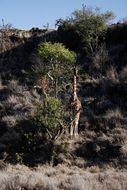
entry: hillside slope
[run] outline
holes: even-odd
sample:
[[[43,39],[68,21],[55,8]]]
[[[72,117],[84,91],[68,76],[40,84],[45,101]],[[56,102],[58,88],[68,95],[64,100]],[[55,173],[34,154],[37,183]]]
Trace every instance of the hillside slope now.
[[[56,142],[56,147],[55,164],[62,163],[66,163],[83,167],[85,166],[100,165],[98,166],[110,165],[120,167],[125,167],[127,163],[127,106],[126,102],[127,98],[126,82],[127,70],[127,58],[126,54],[127,46],[127,42],[120,41],[115,44],[113,42],[101,47],[96,53],[89,58],[82,57],[80,62],[81,68],[79,72],[78,83],[78,92],[82,102],[83,108],[80,121],[79,133],[80,132],[78,139],[70,140],[64,133],[64,135],[59,142]],[[29,128],[26,120],[33,116],[36,109],[36,105],[42,101],[43,96],[36,91],[33,87],[36,83],[31,73],[32,66],[35,65],[38,60],[36,56],[36,48],[41,41],[48,40],[55,41],[56,35],[56,31],[49,31],[34,29],[27,31],[11,30],[9,31],[1,31],[0,60],[0,158],[6,160],[13,161],[17,158],[17,161],[22,162],[21,152],[15,155],[15,153],[19,148],[22,138],[21,134],[26,132]],[[45,163],[48,159],[48,151],[46,145],[43,147],[38,147],[38,155],[32,155],[33,157],[29,160],[31,154],[26,156],[31,163]],[[16,143],[17,147],[14,146]]]

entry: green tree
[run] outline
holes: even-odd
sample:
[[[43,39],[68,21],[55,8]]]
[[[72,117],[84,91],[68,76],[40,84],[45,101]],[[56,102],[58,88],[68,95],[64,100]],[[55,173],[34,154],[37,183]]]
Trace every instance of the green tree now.
[[[47,140],[53,140],[57,138],[61,132],[66,126],[65,115],[63,109],[63,107],[61,101],[57,98],[49,97],[51,98],[45,98],[43,102],[43,105],[39,107],[35,116],[34,123],[34,124],[38,130],[39,128],[41,132],[45,134],[47,134]]]
[[[103,38],[109,22],[113,17],[113,13],[109,11],[105,12],[107,13],[102,14],[98,11],[97,10],[95,11],[91,9],[89,9],[84,6],[79,10],[75,10],[70,17],[64,20],[61,19],[57,21],[58,29],[58,37],[61,42],[64,43],[73,50],[80,51],[90,52],[90,53],[95,51],[95,50],[98,46],[100,42],[101,41],[98,40]]]
[[[42,66],[40,69],[41,75],[48,78],[49,81],[51,81],[54,91],[54,95],[57,99],[59,92],[64,91],[65,93],[67,83],[69,82],[71,77],[72,77],[72,69],[74,65],[76,57],[76,55],[74,52],[70,51],[63,46],[63,45],[59,43],[55,43],[53,44],[49,42],[45,42],[40,45],[38,49],[38,53],[42,60]]]

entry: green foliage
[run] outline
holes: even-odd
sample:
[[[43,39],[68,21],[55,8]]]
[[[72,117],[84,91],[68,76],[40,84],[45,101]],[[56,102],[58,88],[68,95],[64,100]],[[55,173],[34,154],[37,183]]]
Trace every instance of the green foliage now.
[[[39,55],[41,56],[43,60],[49,63],[59,63],[61,64],[66,63],[70,64],[68,63],[74,63],[76,55],[75,56],[74,52],[72,52],[65,48],[62,44],[58,43],[55,43],[53,44],[49,42],[44,42],[46,43],[42,43],[39,48],[38,51]]]
[[[18,163],[23,164],[32,165],[38,162],[38,158],[39,159],[39,163],[44,163],[51,160],[52,158],[53,150],[53,146],[52,139],[46,137],[46,131],[42,130],[44,129],[38,125],[37,126],[36,119],[36,115],[35,118],[29,118],[29,120],[24,120],[19,123],[18,126],[19,139],[14,143],[9,146],[8,152],[9,156],[7,157],[7,161],[10,161],[14,163]]]
[[[108,11],[104,14],[101,14],[97,11],[92,10],[87,8],[83,6],[81,10],[77,10],[73,12],[71,17],[65,20],[60,20],[57,22],[58,26],[58,36],[61,42],[66,44],[69,47],[74,50],[81,51],[89,52],[93,52],[97,47],[99,44],[99,38],[103,38],[105,34],[106,29],[107,29],[107,22],[113,18],[113,13]],[[75,39],[72,38],[74,37]],[[76,44],[77,42],[77,46]]]
[[[68,82],[69,84],[70,79],[72,76],[72,69],[76,59],[76,55],[74,52],[70,51],[63,46],[63,45],[59,43],[55,43],[53,44],[49,42],[45,42],[40,45],[38,49],[38,53],[42,60],[43,60],[42,69],[42,73],[41,71],[42,76],[40,77],[44,77],[46,76],[53,87],[54,91],[54,96],[57,97],[59,93],[59,92],[64,91],[65,93],[65,87]]]
[[[65,119],[62,105],[60,100],[56,98],[53,98],[49,97],[51,98],[46,98],[44,101],[43,106],[38,108],[37,113],[35,116],[34,122],[35,126],[41,130],[42,132],[46,134],[48,139],[51,140],[55,139],[59,132],[60,131],[64,128],[65,128],[66,124],[65,123]]]
[[[23,164],[23,153],[15,153],[15,161],[18,163]]]
[[[53,148],[51,156],[51,161],[52,165],[54,165],[55,161],[57,157],[57,151],[56,153],[55,148]]]
[[[23,136],[24,144],[26,144],[26,146],[25,147],[21,147],[24,148],[26,149],[27,147],[27,152],[32,152],[30,151],[35,152],[36,151],[36,147],[37,133],[38,129],[35,129],[37,130],[33,132],[31,131],[24,133]],[[32,128],[32,125],[31,126]]]
[[[19,129],[18,127],[19,138],[15,143],[11,145],[9,150],[10,152],[11,157],[8,158],[14,162],[12,163],[17,163],[17,162],[22,164],[22,163],[24,164],[28,162],[30,163],[32,160],[33,159],[34,161],[35,155],[36,155],[38,151],[39,153],[40,143],[43,143],[43,140],[40,140],[38,134],[38,130],[35,126],[34,123],[34,119],[31,118],[30,120],[26,120],[20,121],[22,122],[18,124]]]
[[[66,125],[66,120],[63,105],[60,99],[54,97],[54,93],[51,97],[49,93],[48,95],[37,108],[37,110],[34,116],[28,119],[30,120],[22,121],[19,125],[18,132],[20,135],[19,141],[11,147],[12,153],[12,157],[11,159],[15,162],[29,163],[28,162],[32,163],[39,158],[43,158],[42,163],[45,160],[54,160],[56,156],[55,149],[53,149],[54,145],[54,140],[63,132]],[[55,95],[57,94],[62,87],[68,80],[71,74],[67,76],[67,74],[72,72],[72,68],[76,57],[75,53],[70,51],[60,44],[42,43],[39,48],[38,53],[43,61],[42,70],[39,74],[41,74],[41,79],[45,79],[46,84],[50,89],[50,86],[47,80],[48,79],[50,83],[54,88],[56,92]]]
[[[60,153],[64,153],[65,155],[68,151],[68,143],[66,142],[62,142],[57,148],[57,152]]]

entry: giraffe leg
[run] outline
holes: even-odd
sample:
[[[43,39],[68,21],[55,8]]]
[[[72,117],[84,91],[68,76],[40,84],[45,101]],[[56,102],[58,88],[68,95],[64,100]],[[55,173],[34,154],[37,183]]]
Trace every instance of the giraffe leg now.
[[[78,129],[79,121],[80,113],[77,113],[75,120],[75,124],[74,133],[75,136],[78,136]]]
[[[74,135],[77,136],[78,136],[78,120],[75,121],[75,122]]]
[[[70,135],[73,136],[74,128],[74,123],[72,123],[70,127]]]

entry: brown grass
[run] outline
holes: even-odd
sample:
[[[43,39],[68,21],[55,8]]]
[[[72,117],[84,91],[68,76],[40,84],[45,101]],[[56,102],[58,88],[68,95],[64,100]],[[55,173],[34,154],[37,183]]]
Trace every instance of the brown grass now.
[[[119,76],[115,67],[114,68],[113,66],[109,68],[106,73],[106,77],[108,80],[109,81],[115,84],[118,83],[119,83]]]
[[[0,90],[3,90],[7,88],[7,86],[3,84],[3,82],[1,76],[0,77]]]
[[[117,109],[113,109],[115,110],[111,109],[106,111],[105,118],[110,119],[114,118],[115,119],[123,119],[123,116],[120,109],[118,107]]]
[[[43,166],[39,166],[33,169],[34,168],[31,169],[25,166],[18,165],[14,166],[8,165],[6,169],[4,171],[0,171],[0,183],[1,185],[0,190],[17,190],[21,189],[34,190],[34,189],[39,190],[72,190],[103,190],[101,189],[108,190],[115,190],[113,189],[121,190],[125,190],[127,187],[127,175],[126,171],[122,170],[117,171],[117,169],[110,168],[104,169],[103,170],[98,168],[99,167],[94,167],[83,169],[84,168],[81,169],[77,167],[68,167],[64,165],[59,165],[55,168],[47,165]]]

